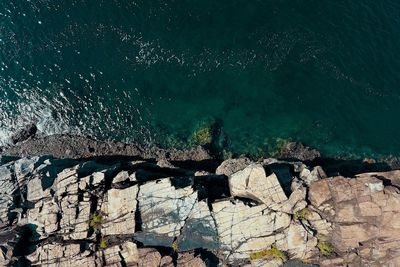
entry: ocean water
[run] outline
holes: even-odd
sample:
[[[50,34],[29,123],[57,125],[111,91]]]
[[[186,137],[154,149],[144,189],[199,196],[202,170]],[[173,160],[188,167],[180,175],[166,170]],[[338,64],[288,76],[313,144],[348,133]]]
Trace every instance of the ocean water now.
[[[217,121],[223,138],[223,148],[238,154],[245,153],[255,154],[268,149],[279,138],[301,141],[322,151],[325,155],[354,157],[400,155],[400,2],[393,0],[321,0],[222,0],[218,1],[114,0],[1,0],[0,6],[0,143],[7,143],[12,132],[33,120],[44,134],[63,133],[87,134],[102,139],[110,139],[141,143],[146,145],[185,146],[196,127],[204,121]]]

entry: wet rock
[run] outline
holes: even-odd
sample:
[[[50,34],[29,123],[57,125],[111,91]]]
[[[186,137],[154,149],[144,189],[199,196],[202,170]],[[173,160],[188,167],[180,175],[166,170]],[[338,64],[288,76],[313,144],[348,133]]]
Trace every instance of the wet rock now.
[[[292,159],[296,159],[302,161],[311,161],[321,156],[319,151],[310,148],[303,145],[303,144],[296,142],[286,142],[281,149],[279,154],[279,158]]]
[[[172,161],[201,161],[213,159],[209,152],[202,147],[198,147],[186,150],[153,148],[145,149],[136,144],[128,144],[120,142],[110,142],[100,141],[89,137],[64,134],[59,135],[55,135],[38,138],[30,138],[30,139],[11,147],[7,147],[2,150],[1,154],[11,156],[22,156],[29,157],[34,156],[51,155],[57,158],[73,158],[71,159],[88,158],[98,156],[129,156],[147,159],[156,159]]]
[[[13,144],[17,144],[18,143],[26,140],[32,137],[36,134],[37,130],[36,124],[32,123],[31,123],[20,129],[14,133],[11,137]]]

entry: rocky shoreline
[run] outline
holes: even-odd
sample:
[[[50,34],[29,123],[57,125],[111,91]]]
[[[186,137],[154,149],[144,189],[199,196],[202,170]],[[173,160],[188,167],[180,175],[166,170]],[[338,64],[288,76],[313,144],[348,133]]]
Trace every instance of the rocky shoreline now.
[[[400,266],[400,224],[400,173],[388,164],[362,161],[344,161],[321,158],[318,152],[298,144],[291,144],[282,149],[285,160],[271,158],[255,160],[244,157],[222,161],[212,156],[206,149],[199,147],[185,151],[142,148],[117,142],[101,142],[90,138],[62,135],[43,138],[32,138],[15,146],[3,149],[0,159],[0,249],[0,266],[78,266],[82,264],[89,266],[283,266]]]

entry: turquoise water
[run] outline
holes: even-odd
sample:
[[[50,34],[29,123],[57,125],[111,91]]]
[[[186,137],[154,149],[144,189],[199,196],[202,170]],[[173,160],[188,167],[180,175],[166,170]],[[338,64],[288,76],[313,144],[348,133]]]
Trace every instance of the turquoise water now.
[[[219,123],[224,148],[235,153],[257,153],[270,148],[277,138],[297,140],[317,148],[327,155],[366,156],[400,154],[400,122],[400,2],[392,0],[327,1],[273,0],[168,1],[76,0],[65,1],[57,0],[15,1],[4,0],[0,2],[0,130],[1,142],[6,143],[11,132],[31,121],[37,121],[40,130],[47,134],[67,132],[92,135],[102,139],[111,139],[169,146],[184,146],[195,128],[204,121],[213,120]]]

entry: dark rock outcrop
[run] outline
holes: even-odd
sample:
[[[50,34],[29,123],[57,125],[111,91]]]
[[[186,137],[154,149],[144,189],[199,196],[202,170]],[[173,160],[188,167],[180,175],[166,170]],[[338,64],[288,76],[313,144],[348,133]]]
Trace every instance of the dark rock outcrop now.
[[[164,149],[155,147],[151,148],[144,148],[138,145],[112,141],[100,141],[89,137],[64,134],[62,135],[53,135],[44,137],[32,138],[15,146],[5,147],[0,154],[10,156],[23,156],[28,157],[46,155],[51,155],[57,158],[66,158],[75,159],[97,157],[134,157],[142,159],[166,159],[170,161],[194,161],[198,162],[213,159],[207,150],[199,146],[188,150]]]
[[[283,145],[278,154],[279,159],[280,158],[289,159],[296,159],[302,161],[311,161],[321,156],[320,152],[316,150],[303,145],[302,143],[296,142],[288,142],[284,144]]]
[[[16,144],[26,140],[34,136],[36,136],[35,135],[37,131],[37,127],[35,123],[31,123],[20,129],[14,133],[11,137],[13,144]]]

